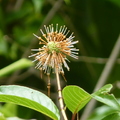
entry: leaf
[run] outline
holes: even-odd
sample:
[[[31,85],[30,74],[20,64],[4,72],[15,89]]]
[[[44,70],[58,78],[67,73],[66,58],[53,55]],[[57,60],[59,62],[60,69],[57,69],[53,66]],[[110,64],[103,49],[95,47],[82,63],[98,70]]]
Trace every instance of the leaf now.
[[[6,120],[3,114],[0,112],[0,120]]]
[[[0,86],[0,102],[8,102],[23,106],[27,107],[42,113],[46,115],[55,120],[59,120],[60,119],[59,112],[56,106],[52,101],[52,100],[42,93],[40,92],[26,87],[14,85],[8,85],[6,86]]]
[[[0,105],[0,112],[1,112],[5,115],[3,116],[10,117],[17,116],[17,105],[11,103],[7,103],[3,105]]]
[[[81,88],[77,86],[68,86],[64,88],[62,92],[64,101],[65,101],[65,103],[68,108],[72,113],[76,113],[81,109],[90,101],[91,97],[92,96]]]
[[[118,110],[120,110],[120,105],[116,99],[113,94],[108,94],[108,91],[109,93],[112,87],[112,85],[110,84],[108,84],[106,85],[94,93],[90,95],[92,96],[92,97],[98,101],[103,103],[114,108]]]
[[[103,94],[110,92],[110,91],[112,88],[113,87],[112,84],[108,84],[104,86],[94,93],[99,93],[97,94],[102,93],[102,94],[105,93]]]
[[[102,119],[103,120],[120,120],[120,112],[115,112],[117,113],[113,113],[109,115]]]
[[[98,107],[92,112],[92,113],[89,118],[89,119],[86,120],[102,120],[102,118],[106,117],[106,116],[116,112],[117,112],[119,111],[114,109],[114,108],[107,105],[102,105],[104,106]]]
[[[108,0],[113,3],[119,7],[120,7],[120,0]]]
[[[27,119],[21,119],[17,117],[8,117],[10,118],[6,118],[6,120],[29,120]],[[31,118],[31,120],[32,120],[32,119]]]
[[[89,102],[92,97],[98,101],[103,103],[107,105],[112,107],[117,110],[120,110],[120,106],[118,102],[114,96],[115,95],[109,94],[108,95],[108,91],[109,93],[112,87],[112,85],[110,84],[108,84],[104,86],[100,89],[94,93],[90,95],[90,94],[85,91],[81,88],[77,86],[68,86],[64,88],[62,92],[63,94],[63,98],[65,102],[65,103],[68,108],[72,113],[76,113],[81,109]]]

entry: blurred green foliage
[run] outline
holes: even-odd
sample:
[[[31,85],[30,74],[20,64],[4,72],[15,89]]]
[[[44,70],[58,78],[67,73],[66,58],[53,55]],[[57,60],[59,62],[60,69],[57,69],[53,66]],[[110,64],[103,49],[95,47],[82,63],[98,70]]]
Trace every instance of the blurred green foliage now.
[[[69,73],[65,68],[65,76],[67,80],[67,83],[61,80],[62,86],[69,85],[77,85],[81,87],[90,93],[92,93],[93,89],[96,84],[99,77],[103,69],[105,64],[104,59],[101,62],[96,60],[96,62],[89,60],[89,57],[97,58],[98,57],[102,58],[108,58],[118,37],[120,30],[120,0],[63,0],[65,1],[59,0],[0,0],[0,69],[1,69],[18,60],[22,58],[27,58],[31,53],[31,48],[37,48],[40,46],[38,45],[39,41],[33,36],[33,33],[37,34],[38,36],[41,35],[39,29],[43,27],[44,24],[48,25],[53,23],[54,24],[58,23],[60,25],[65,25],[76,35],[75,40],[80,40],[76,47],[80,49],[79,55],[81,59],[76,61],[70,58],[71,62],[69,63],[70,69]],[[47,92],[47,76],[43,74],[41,79],[40,76],[40,72],[33,67],[29,67],[22,70],[18,70],[11,74],[4,77],[0,77],[0,84],[17,84],[31,87],[40,90],[45,93]],[[120,62],[115,64],[110,76],[108,78],[107,83],[112,83],[114,86],[113,93],[119,98],[120,84],[120,73],[119,75],[120,67]],[[33,118],[42,120],[49,119],[44,116],[34,111],[31,111],[25,108],[19,107],[19,117],[24,118]],[[56,83],[55,79],[54,74],[51,74],[51,97],[55,102],[57,99],[57,92]],[[82,56],[87,56],[89,62],[85,62],[81,57]],[[23,111],[28,111],[29,115],[25,115]]]
[[[119,116],[118,111],[114,112],[115,110],[114,108],[111,108],[109,106],[104,105],[95,109],[93,113],[88,120],[99,120],[102,119],[104,116],[111,114],[111,116],[108,116],[109,117],[109,119],[114,119],[117,120],[117,119],[120,120],[117,118]],[[118,99],[118,101],[120,103],[120,100]],[[115,117],[117,117],[115,118]],[[118,114],[118,115],[117,114]],[[107,118],[108,119],[108,118]]]

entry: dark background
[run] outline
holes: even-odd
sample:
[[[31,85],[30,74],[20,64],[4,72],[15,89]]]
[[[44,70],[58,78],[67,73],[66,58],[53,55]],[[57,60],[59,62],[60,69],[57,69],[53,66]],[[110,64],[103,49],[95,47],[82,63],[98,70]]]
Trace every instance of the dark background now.
[[[120,30],[120,0],[58,0],[0,0],[0,69],[1,69],[18,60],[22,58],[27,58],[31,53],[31,48],[39,48],[38,42],[40,42],[33,36],[33,32],[39,36],[41,35],[39,29],[43,27],[44,23],[46,25],[53,24],[66,25],[71,32],[74,32],[75,40],[79,40],[79,42],[76,46],[76,48],[79,48],[79,60],[74,60],[69,58],[71,62],[69,63],[70,71],[64,70],[67,81],[66,83],[61,75],[61,83],[62,87],[69,85],[78,85],[91,94],[101,74],[114,46],[114,45],[118,38]],[[43,74],[42,80],[40,77],[40,71],[35,69],[34,67],[30,67],[25,69],[19,70],[4,77],[0,78],[0,84],[16,84],[30,87],[41,91],[47,95],[47,76]],[[108,77],[106,83],[112,83],[114,86],[113,94],[114,93],[116,97],[120,97],[119,94],[120,82],[119,84],[120,76],[120,62],[119,57],[114,66],[111,73]],[[41,114],[26,108],[19,106],[15,115],[20,117],[28,119],[33,118],[40,120],[45,119],[47,120],[48,118]],[[55,76],[54,74],[51,74],[51,97],[56,103],[57,99],[57,90]],[[72,114],[68,111],[69,117]],[[99,57],[102,60],[98,60]],[[80,111],[80,116],[82,113]]]

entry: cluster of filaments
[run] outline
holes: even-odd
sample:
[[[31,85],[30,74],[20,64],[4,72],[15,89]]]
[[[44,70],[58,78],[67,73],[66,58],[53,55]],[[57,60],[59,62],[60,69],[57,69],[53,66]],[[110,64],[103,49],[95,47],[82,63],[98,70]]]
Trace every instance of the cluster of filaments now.
[[[57,69],[60,74],[62,72],[64,75],[63,66],[67,68],[68,72],[69,70],[69,66],[68,66],[66,61],[70,61],[65,57],[70,56],[76,59],[78,58],[77,53],[78,55],[77,51],[79,51],[78,49],[74,48],[74,44],[78,43],[78,41],[73,41],[74,35],[73,37],[73,32],[68,38],[67,35],[68,35],[70,31],[67,31],[67,27],[63,26],[61,26],[58,30],[58,24],[56,24],[55,30],[53,26],[54,25],[44,26],[45,30],[45,34],[40,28],[41,34],[42,32],[42,37],[38,37],[38,36],[34,34],[34,36],[38,38],[40,41],[39,45],[40,44],[44,45],[40,48],[36,49],[32,49],[32,51],[37,51],[37,53],[30,56],[28,57],[35,57],[35,60],[32,62],[38,61],[37,65],[36,63],[36,68],[42,70],[46,72],[44,73],[50,74],[52,68],[53,70]]]

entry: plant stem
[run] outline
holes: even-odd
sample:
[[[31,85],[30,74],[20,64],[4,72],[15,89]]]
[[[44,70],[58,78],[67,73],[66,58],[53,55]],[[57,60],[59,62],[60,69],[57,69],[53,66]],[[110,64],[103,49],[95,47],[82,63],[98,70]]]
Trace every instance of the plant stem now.
[[[76,115],[75,112],[72,116],[72,119],[70,120],[75,120]]]
[[[55,71],[57,80],[58,92],[59,101],[61,112],[63,116],[64,120],[68,120],[65,112],[64,107],[62,95],[60,82],[59,75],[57,67]]]
[[[48,95],[50,98],[50,90],[51,86],[50,79],[50,75],[48,75],[48,82],[47,87],[48,91]]]
[[[0,77],[5,76],[8,74],[9,74],[17,70],[18,70],[32,66],[33,64],[30,60],[23,58],[9,65],[4,68],[3,67],[0,71]]]

